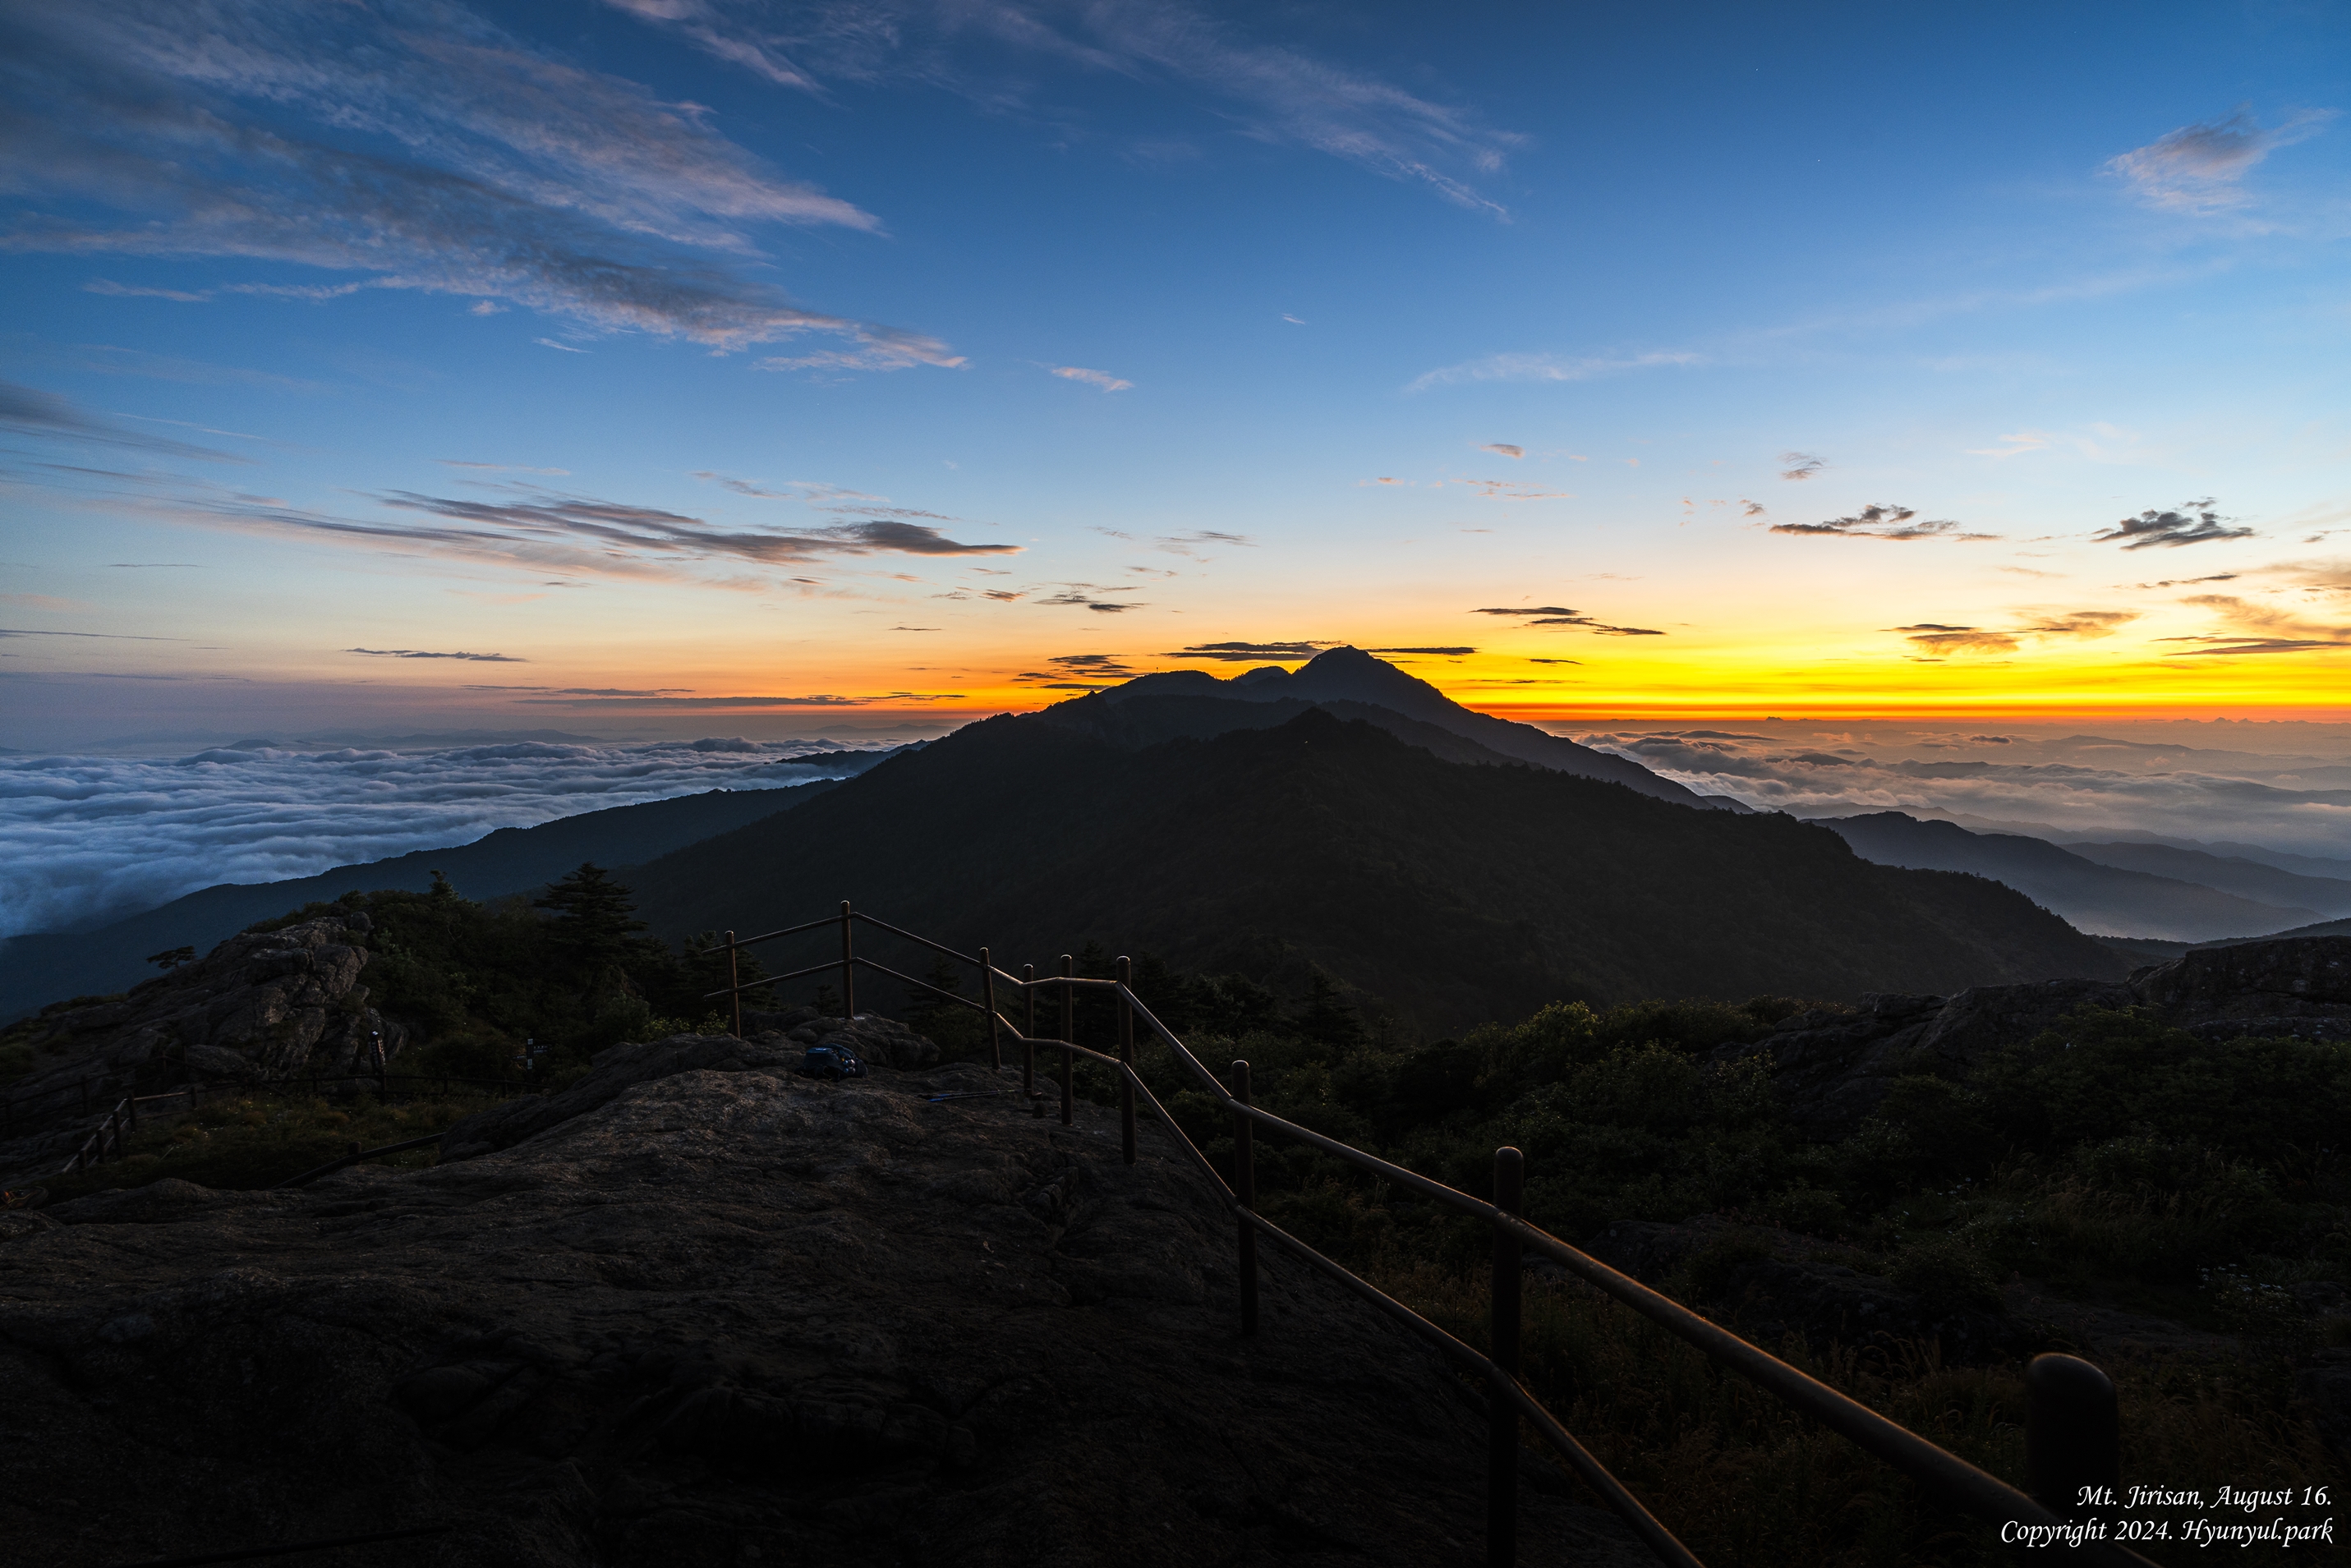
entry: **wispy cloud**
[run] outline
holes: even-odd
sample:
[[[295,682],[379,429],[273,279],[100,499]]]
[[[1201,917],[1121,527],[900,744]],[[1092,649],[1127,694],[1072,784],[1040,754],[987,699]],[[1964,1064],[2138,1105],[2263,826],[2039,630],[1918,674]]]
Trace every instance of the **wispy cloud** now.
[[[1512,444],[1494,443],[1481,445],[1480,450],[1506,456],[1515,460],[1521,460],[1524,456],[1524,449],[1522,445]]]
[[[2161,209],[2196,213],[2210,213],[2243,205],[2248,198],[2241,184],[2247,174],[2275,150],[2315,136],[2335,115],[2331,110],[2299,110],[2276,127],[2262,128],[2242,107],[2227,117],[2179,128],[2150,143],[2109,160],[2105,170],[2125,180],[2144,203]]]
[[[784,177],[710,128],[707,112],[532,46],[452,1],[401,7],[292,8],[241,0],[191,8],[93,0],[86,5],[17,9],[0,73],[19,118],[0,167],[15,195],[1,246],[84,255],[238,256],[366,277],[335,283],[258,281],[230,289],[314,299],[365,287],[423,290],[529,307],[595,331],[637,330],[728,350],[820,332],[911,362],[946,364],[955,358],[933,340],[801,308],[739,263],[758,263],[760,226],[819,225],[876,232],[879,221],[854,204]]]
[[[1549,627],[1577,627],[1604,635],[1642,636],[1667,635],[1663,631],[1610,624],[1569,607],[1541,606],[1538,607],[1500,607],[1480,608],[1470,612],[1501,617],[1524,617],[1527,625]]]
[[[163,492],[137,483],[82,492],[78,503],[157,520],[314,539],[379,551],[454,556],[525,570],[532,574],[686,581],[747,591],[807,579],[770,577],[769,570],[821,560],[883,556],[986,558],[1019,553],[1020,545],[958,541],[934,526],[884,514],[810,528],[766,528],[722,524],[688,514],[519,484],[490,483],[488,498],[460,498],[405,491],[386,492],[372,498],[391,515],[380,517],[340,515],[181,480]]]
[[[1289,642],[1246,642],[1232,641],[1203,643],[1165,653],[1165,657],[1230,662],[1282,663],[1311,659],[1325,648],[1338,645],[1328,642],[1294,641]]]
[[[2076,611],[2043,616],[2006,629],[1934,623],[1919,623],[1889,629],[1928,654],[1938,657],[1955,653],[2007,653],[2020,651],[2022,639],[2095,638],[2111,635],[2122,626],[2138,619],[2135,612]]]
[[[1771,533],[1801,536],[1830,536],[1902,540],[1929,539],[1987,540],[2000,536],[1962,531],[1960,523],[1951,519],[1917,519],[1914,508],[1888,504],[1870,504],[1855,514],[1815,523],[1786,523],[1772,525]]]
[[[1610,356],[1570,357],[1541,352],[1502,352],[1426,371],[1407,383],[1405,391],[1419,392],[1440,386],[1485,382],[1579,382],[1624,371],[1658,367],[1692,365],[1704,362],[1704,356],[1694,352],[1675,350]]]
[[[465,470],[525,473],[543,476],[568,476],[570,471],[556,467],[541,467],[486,462],[445,459],[435,459],[440,465]]]
[[[1790,451],[1781,455],[1780,462],[1788,465],[1778,476],[1783,480],[1800,482],[1808,480],[1827,465],[1825,460],[1816,455],[1796,451]]]
[[[1369,649],[1365,652],[1381,654],[1438,656],[1458,657],[1475,654],[1479,649],[1469,646],[1428,646],[1425,647],[1392,647]]]
[[[1029,113],[1040,58],[1091,75],[1182,85],[1216,101],[1216,114],[1255,140],[1306,147],[1398,180],[1423,183],[1451,203],[1500,218],[1505,211],[1468,182],[1494,172],[1522,137],[1488,127],[1469,110],[1437,102],[1290,46],[1257,41],[1233,25],[1172,0],[1008,0],[981,7],[943,0],[868,0],[791,10],[761,0],[606,0],[617,9],[682,34],[701,48],[778,86],[827,98],[830,85],[910,78],[962,94],[995,112]]]
[[[1093,386],[1105,392],[1113,392],[1132,389],[1134,383],[1104,371],[1076,366],[1048,367],[1053,376]]]
[[[55,394],[13,382],[0,382],[0,430],[22,435],[63,439],[127,449],[163,456],[222,463],[246,463],[248,459],[115,425]]]
[[[350,653],[409,660],[445,660],[488,663],[522,663],[528,660],[501,653],[489,653],[467,652],[439,652],[411,650],[382,650],[354,646],[343,651]]]
[[[2149,509],[2134,517],[2122,518],[2107,529],[2090,536],[2095,542],[2119,542],[2126,551],[2157,547],[2174,547],[2254,536],[2253,528],[2231,526],[2216,512],[2212,498],[2186,502],[2177,510]]]
[[[2191,643],[2199,646],[2175,651],[2171,656],[2196,654],[2228,655],[2330,652],[2351,648],[2351,626],[2310,622],[2289,612],[2257,604],[2233,595],[2206,594],[2189,596],[2184,602],[2214,612],[2223,624],[2233,629],[2230,632],[2167,638],[2162,641]]]
[[[155,298],[182,302],[206,302],[213,297],[211,291],[188,291],[162,287],[123,285],[105,278],[97,278],[82,284],[84,291],[101,296],[133,298]]]

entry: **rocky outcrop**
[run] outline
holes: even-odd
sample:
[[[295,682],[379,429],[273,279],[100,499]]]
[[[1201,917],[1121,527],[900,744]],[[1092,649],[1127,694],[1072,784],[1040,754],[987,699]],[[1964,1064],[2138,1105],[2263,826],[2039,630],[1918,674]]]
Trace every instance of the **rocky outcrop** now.
[[[62,1161],[89,1131],[81,1103],[106,1103],[125,1093],[152,1092],[193,1078],[233,1082],[304,1074],[341,1074],[371,1071],[371,1045],[380,1037],[387,1056],[396,1055],[406,1038],[402,1028],[371,1007],[360,977],[368,961],[369,915],[357,911],[228,938],[205,956],[144,982],[119,998],[45,1010],[32,1024],[35,1070],[6,1091],[13,1118],[32,1117],[0,1135],[0,1172],[39,1166],[53,1153]]]
[[[129,1561],[438,1524],[449,1533],[402,1545],[400,1560],[445,1568],[740,1568],[740,1564],[1183,1565],[1292,1560],[1403,1568],[1479,1560],[1486,1420],[1473,1391],[1378,1312],[1269,1250],[1259,1334],[1238,1337],[1231,1221],[1165,1135],[1146,1123],[1136,1166],[1121,1161],[1116,1113],[1081,1103],[1072,1128],[983,1094],[1014,1082],[972,1064],[831,1083],[773,1071],[756,1044],[689,1036],[608,1055],[601,1086],[506,1147],[409,1172],[355,1166],[298,1192],[225,1196],[176,1183],[50,1207],[0,1243],[0,1437],[12,1458],[0,1518],[12,1564]],[[1522,1467],[1521,1562],[1639,1563],[1639,1548],[1530,1454]]]
[[[1876,1109],[1895,1076],[1918,1071],[1961,1078],[2002,1043],[2031,1040],[2066,1015],[2088,1008],[2148,1007],[2167,1022],[2210,1039],[2287,1035],[2309,1039],[2351,1039],[2351,938],[2318,936],[2194,950],[2173,961],[2137,971],[2127,983],[2072,979],[1971,988],[1951,997],[1871,995],[1859,1009],[1816,1009],[1791,1017],[1762,1041],[1720,1048],[1716,1058],[1731,1061],[1768,1052],[1798,1125],[1816,1138],[1843,1138]]]
[[[2252,943],[2190,951],[2174,961],[2135,974],[2131,987],[2141,1000],[2171,1015],[2214,1020],[2242,1019],[2351,1019],[2351,936],[2323,936]]]
[[[940,1061],[940,1050],[932,1040],[897,1021],[867,1013],[846,1019],[820,1016],[813,1007],[782,1012],[745,1012],[743,1028],[756,1038],[776,1033],[798,1047],[844,1045],[866,1061],[911,1071],[927,1067]]]

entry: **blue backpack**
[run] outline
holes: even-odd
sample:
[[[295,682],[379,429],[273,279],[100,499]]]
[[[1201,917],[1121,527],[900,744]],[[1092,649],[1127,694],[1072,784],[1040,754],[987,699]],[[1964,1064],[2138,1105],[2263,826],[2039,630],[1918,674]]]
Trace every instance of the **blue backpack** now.
[[[801,1075],[831,1080],[849,1078],[865,1079],[869,1074],[866,1064],[846,1045],[820,1045],[809,1048],[799,1071]]]

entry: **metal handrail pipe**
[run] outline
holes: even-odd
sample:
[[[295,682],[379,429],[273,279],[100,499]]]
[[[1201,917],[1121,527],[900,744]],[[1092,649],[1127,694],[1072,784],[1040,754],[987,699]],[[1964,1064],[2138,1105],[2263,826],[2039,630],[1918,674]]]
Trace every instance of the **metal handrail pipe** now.
[[[861,910],[852,911],[852,918],[863,921],[880,929],[911,941],[939,954],[978,967],[984,967],[978,959],[882,920]]]
[[[1615,1511],[1661,1561],[1677,1568],[1704,1568],[1703,1563],[1538,1401],[1515,1378],[1503,1385],[1503,1393],[1562,1456],[1574,1472]]]
[[[821,972],[839,969],[839,960],[830,960],[803,969],[705,993],[702,999],[735,995],[740,992],[804,977]],[[837,919],[824,924],[838,926]]]
[[[1406,1186],[1473,1217],[1490,1218],[1503,1212],[1491,1204],[1401,1166],[1374,1156],[1259,1108],[1232,1102],[1225,1108],[1237,1113],[1245,1114],[1252,1121],[1338,1156],[1367,1171]]]
[[[1236,1197],[1229,1185],[1137,1075],[1120,1064],[1143,1101],[1157,1117],[1160,1123],[1174,1137],[1178,1145],[1213,1185],[1228,1207],[1235,1205]]]
[[[1948,1502],[1979,1517],[2057,1526],[2066,1521],[2029,1496],[1643,1284],[1515,1217],[1502,1216],[1497,1220],[1517,1235],[1520,1241],[1780,1398],[1940,1495]],[[2113,1545],[2114,1561],[2142,1564],[2147,1559]]]
[[[986,1012],[984,1004],[932,984],[904,974],[858,954],[852,961],[856,964],[897,979],[906,984],[917,987],[977,1011]]]
[[[751,937],[738,939],[734,946],[739,947],[770,940],[801,934],[820,928],[837,926],[839,923],[839,915],[831,915],[820,920],[791,927],[779,929]]]
[[[1514,1377],[1501,1372],[1489,1357],[1252,1210],[1234,1202],[1233,1214],[1403,1324],[1495,1386],[1506,1388],[1522,1412],[1535,1415],[1537,1428],[1566,1455],[1582,1476],[1587,1465],[1595,1479],[1594,1488],[1663,1561],[1678,1568],[1705,1568],[1701,1563],[1538,1403]]]
[[[435,1134],[351,1154],[274,1185],[269,1190],[283,1190],[302,1186],[312,1181],[357,1163],[381,1155],[402,1152],[438,1144],[444,1134]]]

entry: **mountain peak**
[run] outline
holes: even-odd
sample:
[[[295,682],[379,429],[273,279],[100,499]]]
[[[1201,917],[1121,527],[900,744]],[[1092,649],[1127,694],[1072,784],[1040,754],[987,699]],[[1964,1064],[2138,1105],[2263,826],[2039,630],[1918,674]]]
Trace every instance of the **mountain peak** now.
[[[1529,725],[1482,714],[1459,705],[1431,684],[1362,649],[1344,645],[1325,650],[1292,672],[1277,665],[1260,666],[1227,680],[1202,670],[1184,669],[1146,674],[1046,711],[1068,715],[1079,701],[1136,706],[1127,710],[1130,717],[1165,705],[1147,699],[1207,698],[1256,707],[1290,702],[1338,706],[1340,717],[1364,718],[1410,741],[1414,730],[1426,726],[1475,743],[1485,761],[1506,758],[1559,771],[1614,781],[1647,795],[1692,807],[1709,808],[1719,803],[1655,774],[1632,759],[1594,750]],[[1217,722],[1215,703],[1193,712],[1181,732],[1196,736],[1262,725],[1263,714]],[[1153,727],[1147,720],[1134,727],[1138,734]]]

